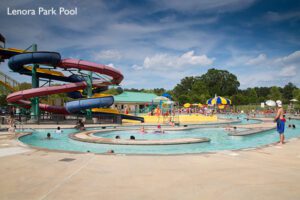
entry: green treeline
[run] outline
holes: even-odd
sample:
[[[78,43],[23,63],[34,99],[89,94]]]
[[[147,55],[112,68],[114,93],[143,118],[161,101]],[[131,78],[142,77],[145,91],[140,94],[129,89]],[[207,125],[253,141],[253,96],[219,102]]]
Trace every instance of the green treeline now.
[[[181,105],[185,103],[206,103],[206,100],[216,95],[225,97],[231,99],[233,105],[239,105],[258,104],[270,99],[275,100],[282,100],[284,104],[288,104],[290,100],[294,98],[300,101],[300,89],[296,87],[293,83],[288,83],[283,87],[279,87],[275,86],[271,87],[258,87],[243,89],[239,89],[240,84],[237,78],[237,76],[225,70],[210,69],[204,74],[200,76],[192,76],[183,78],[172,90],[167,90],[163,88],[145,89],[124,89],[124,91],[154,93],[160,97],[163,93],[169,93],[173,98],[176,101]],[[63,102],[71,100],[65,93],[52,95],[40,98],[41,102],[52,104],[55,99],[59,98],[63,100]],[[116,88],[111,88],[103,93],[117,95],[123,92],[122,88],[118,87]],[[19,87],[15,90],[23,90],[32,88],[30,83],[21,83]],[[6,106],[6,95],[0,95],[0,106]]]
[[[154,93],[161,96],[164,92],[171,94],[175,101],[178,101],[181,106],[185,103],[206,103],[206,100],[216,95],[225,97],[231,99],[233,105],[239,105],[258,104],[265,101],[269,99],[276,100],[282,100],[286,105],[290,100],[294,98],[300,101],[300,89],[296,87],[293,83],[289,83],[282,87],[272,86],[274,87],[258,87],[243,89],[239,89],[240,84],[237,78],[237,76],[231,73],[226,70],[220,70],[212,68],[210,69],[204,74],[200,76],[196,76],[186,77],[181,80],[173,89],[168,91],[163,88],[147,89],[125,89],[125,91],[145,92]]]

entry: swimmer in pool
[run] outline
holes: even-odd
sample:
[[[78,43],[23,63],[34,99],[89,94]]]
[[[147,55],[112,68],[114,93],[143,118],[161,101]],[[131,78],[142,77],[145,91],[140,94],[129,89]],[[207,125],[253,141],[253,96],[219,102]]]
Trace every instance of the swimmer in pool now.
[[[140,130],[140,132],[144,134],[144,133],[148,133],[147,132],[144,127],[143,125]]]
[[[157,128],[158,129],[153,132],[155,133],[164,133],[164,131],[162,129],[160,124],[158,124]]]

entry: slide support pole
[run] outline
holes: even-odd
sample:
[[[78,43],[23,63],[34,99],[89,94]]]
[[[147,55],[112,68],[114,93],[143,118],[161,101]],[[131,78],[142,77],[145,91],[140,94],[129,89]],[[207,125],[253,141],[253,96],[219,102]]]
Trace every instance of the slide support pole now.
[[[90,71],[89,70],[88,74],[86,82],[87,80],[87,96],[88,98],[92,98],[92,72]],[[86,115],[87,120],[91,120],[92,118],[92,111],[91,109],[87,109],[87,117]]]
[[[39,118],[39,97],[35,97],[31,99],[31,120],[35,122],[38,122]],[[32,68],[32,88],[38,88],[39,86],[39,78],[37,74],[37,68],[39,68],[39,65],[35,64],[34,64]],[[36,52],[37,50],[37,44],[33,44],[32,46],[33,52]]]

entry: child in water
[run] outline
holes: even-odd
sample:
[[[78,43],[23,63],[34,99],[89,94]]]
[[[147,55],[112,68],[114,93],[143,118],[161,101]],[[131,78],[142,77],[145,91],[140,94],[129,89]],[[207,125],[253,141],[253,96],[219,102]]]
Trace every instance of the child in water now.
[[[164,133],[164,131],[162,129],[160,124],[158,124],[157,128],[158,129],[153,132],[155,133]]]
[[[141,133],[147,133],[147,132],[144,127],[143,125],[140,130]]]

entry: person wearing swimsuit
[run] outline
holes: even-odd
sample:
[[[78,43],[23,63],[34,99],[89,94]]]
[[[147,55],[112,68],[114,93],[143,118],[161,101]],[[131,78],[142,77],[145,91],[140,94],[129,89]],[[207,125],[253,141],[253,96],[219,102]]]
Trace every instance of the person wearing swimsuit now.
[[[282,107],[282,102],[279,100],[277,100],[276,103],[277,107],[278,107],[276,116],[274,120],[277,124],[277,131],[279,134],[279,144],[284,144],[284,140],[285,138],[284,134],[285,124],[284,111]]]

